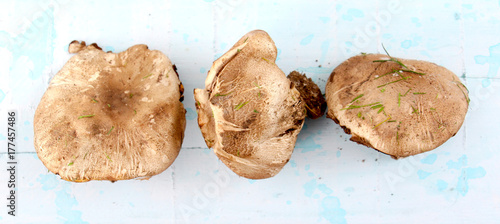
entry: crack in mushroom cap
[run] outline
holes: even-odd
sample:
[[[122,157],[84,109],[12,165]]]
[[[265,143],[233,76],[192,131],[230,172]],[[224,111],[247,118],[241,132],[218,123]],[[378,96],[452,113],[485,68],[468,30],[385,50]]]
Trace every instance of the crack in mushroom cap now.
[[[246,178],[257,179],[267,178],[276,175],[289,160],[294,148],[297,136],[301,129],[306,115],[304,104],[297,90],[275,63],[277,51],[273,41],[265,31],[255,30],[245,35],[226,53],[214,62],[207,76],[204,89],[195,89],[194,93],[198,115],[198,122],[208,147],[213,148],[216,155],[231,169],[237,174]]]
[[[337,67],[330,75],[326,88],[326,99],[328,107],[327,116],[342,126],[345,132],[352,135],[351,140],[388,154],[396,158],[409,156],[435,149],[457,133],[463,123],[468,107],[468,92],[457,76],[447,69],[432,63],[424,61],[397,59],[409,68],[404,68],[393,61],[383,62],[373,62],[377,60],[389,60],[388,55],[374,54],[365,54],[350,58]],[[414,72],[425,73],[423,75]],[[415,72],[403,71],[408,70]]]
[[[167,57],[159,51],[148,49],[146,45],[136,45],[120,53],[105,53],[95,44],[87,46],[83,43],[73,41],[70,45],[70,52],[79,53],[72,57],[54,77],[39,104],[35,113],[34,124],[34,140],[35,148],[40,159],[49,170],[66,180],[80,182],[92,180],[118,180],[152,176],[160,173],[169,167],[178,155],[183,140],[185,125],[185,110],[181,102],[183,88],[173,65]]]

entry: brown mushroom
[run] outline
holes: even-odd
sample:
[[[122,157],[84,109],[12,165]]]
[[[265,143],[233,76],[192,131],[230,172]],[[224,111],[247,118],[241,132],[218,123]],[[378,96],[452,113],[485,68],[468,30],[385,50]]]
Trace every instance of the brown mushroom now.
[[[266,32],[261,30],[255,30],[245,35],[226,53],[214,62],[205,81],[205,89],[195,89],[194,94],[198,116],[198,122],[206,143],[225,164],[237,174],[244,177],[254,179],[268,178],[276,175],[289,160],[294,148],[297,136],[303,125],[306,114],[304,103],[299,92],[294,85],[279,68],[275,63],[277,52],[274,42]]]
[[[409,156],[435,149],[457,133],[463,123],[468,107],[468,91],[455,74],[443,67],[429,62],[394,58],[389,55],[375,54],[363,54],[348,59],[340,65],[331,73],[326,88],[326,98],[328,107],[327,116],[343,127],[345,132],[352,135],[351,140],[388,154],[396,158]]]
[[[84,42],[73,41],[68,48],[71,53],[76,53],[52,79],[36,110],[34,121],[34,145],[40,159],[50,171],[61,176],[65,180],[79,182],[94,180],[118,180],[152,176],[158,174],[168,168],[178,155],[183,139],[185,124],[185,110],[182,104],[183,88],[175,68],[167,57],[159,51],[151,50],[145,45],[136,45],[120,53],[105,53],[95,44],[86,46]]]
[[[305,74],[302,74],[296,71],[292,71],[287,77],[294,85],[300,93],[303,100],[304,100],[305,106],[307,110],[307,117],[312,119],[316,119],[323,116],[326,109],[326,103],[325,99],[322,94],[320,88],[313,82],[311,78],[307,78]]]

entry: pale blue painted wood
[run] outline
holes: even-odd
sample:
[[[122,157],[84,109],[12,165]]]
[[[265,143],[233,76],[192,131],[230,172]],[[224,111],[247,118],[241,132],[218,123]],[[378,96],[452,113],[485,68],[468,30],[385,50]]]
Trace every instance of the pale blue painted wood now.
[[[500,25],[500,1],[357,1],[288,1],[195,0],[166,2],[160,1],[142,2],[128,1],[97,3],[59,1],[54,10],[46,9],[47,3],[21,2],[1,3],[0,38],[25,44],[21,47],[1,41],[0,127],[6,127],[5,110],[14,108],[19,111],[19,162],[18,217],[12,218],[0,212],[0,223],[309,223],[490,223],[499,221],[500,196],[498,173],[499,163],[500,85],[498,74],[500,67],[499,29]],[[329,119],[307,120],[290,161],[277,176],[266,180],[254,181],[239,177],[230,171],[205,145],[197,125],[192,89],[203,87],[205,77],[213,61],[228,49],[244,34],[252,29],[264,29],[271,35],[279,50],[277,64],[286,73],[296,69],[306,73],[323,88],[331,71],[345,59],[361,52],[382,52],[381,43],[395,56],[428,60],[447,67],[463,79],[470,91],[471,103],[464,125],[457,135],[436,150],[409,158],[397,160],[352,142],[339,126]],[[185,89],[185,106],[187,110],[187,128],[182,151],[172,166],[163,173],[145,181],[93,182],[77,184],[67,182],[48,172],[37,157],[33,147],[33,113],[50,80],[71,56],[67,52],[67,45],[74,39],[96,42],[106,50],[121,51],[134,44],[147,43],[150,48],[165,52],[176,65]],[[30,33],[24,33],[16,27],[31,22],[38,14],[42,19],[34,24]],[[0,137],[1,150],[0,164],[6,164],[5,134],[2,130]],[[3,170],[0,174],[2,183],[8,177]],[[0,184],[0,192],[7,192],[6,184]]]

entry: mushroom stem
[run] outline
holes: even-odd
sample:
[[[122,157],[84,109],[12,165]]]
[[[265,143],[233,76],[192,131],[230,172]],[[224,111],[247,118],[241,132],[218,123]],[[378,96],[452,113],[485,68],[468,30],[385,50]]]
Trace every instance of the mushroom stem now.
[[[307,111],[307,116],[312,119],[316,119],[323,116],[326,109],[326,103],[325,99],[322,94],[320,88],[310,79],[312,78],[307,78],[305,74],[302,74],[296,71],[293,71],[286,77],[291,81],[293,86],[299,91],[301,96],[305,103],[305,107]]]

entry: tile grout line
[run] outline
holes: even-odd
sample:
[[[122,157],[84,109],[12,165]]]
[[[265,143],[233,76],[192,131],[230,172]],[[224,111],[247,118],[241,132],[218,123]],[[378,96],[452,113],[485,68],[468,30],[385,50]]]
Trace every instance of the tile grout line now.
[[[466,85],[467,83],[467,73],[465,59],[466,55],[465,48],[465,29],[463,17],[463,7],[461,7],[463,2],[462,0],[459,0],[460,15],[460,19],[459,23],[460,27],[460,43],[462,51],[461,50],[462,58],[461,56],[462,69],[462,73],[466,75],[464,75],[464,81]],[[462,141],[464,151],[467,151],[467,123],[465,120],[463,121],[464,135]],[[469,102],[468,104],[467,111],[470,109],[469,106]]]
[[[206,147],[184,147],[186,148],[181,148],[181,150],[200,150],[209,149]],[[36,152],[16,152],[16,154],[36,154]],[[5,155],[9,153],[6,152],[0,152],[0,155]]]
[[[210,148],[204,147],[184,147],[179,150],[203,150],[208,149]],[[36,154],[36,152],[16,152],[16,154]],[[305,147],[295,147],[294,150],[302,149]],[[0,152],[0,155],[5,155],[9,153],[6,152]]]

